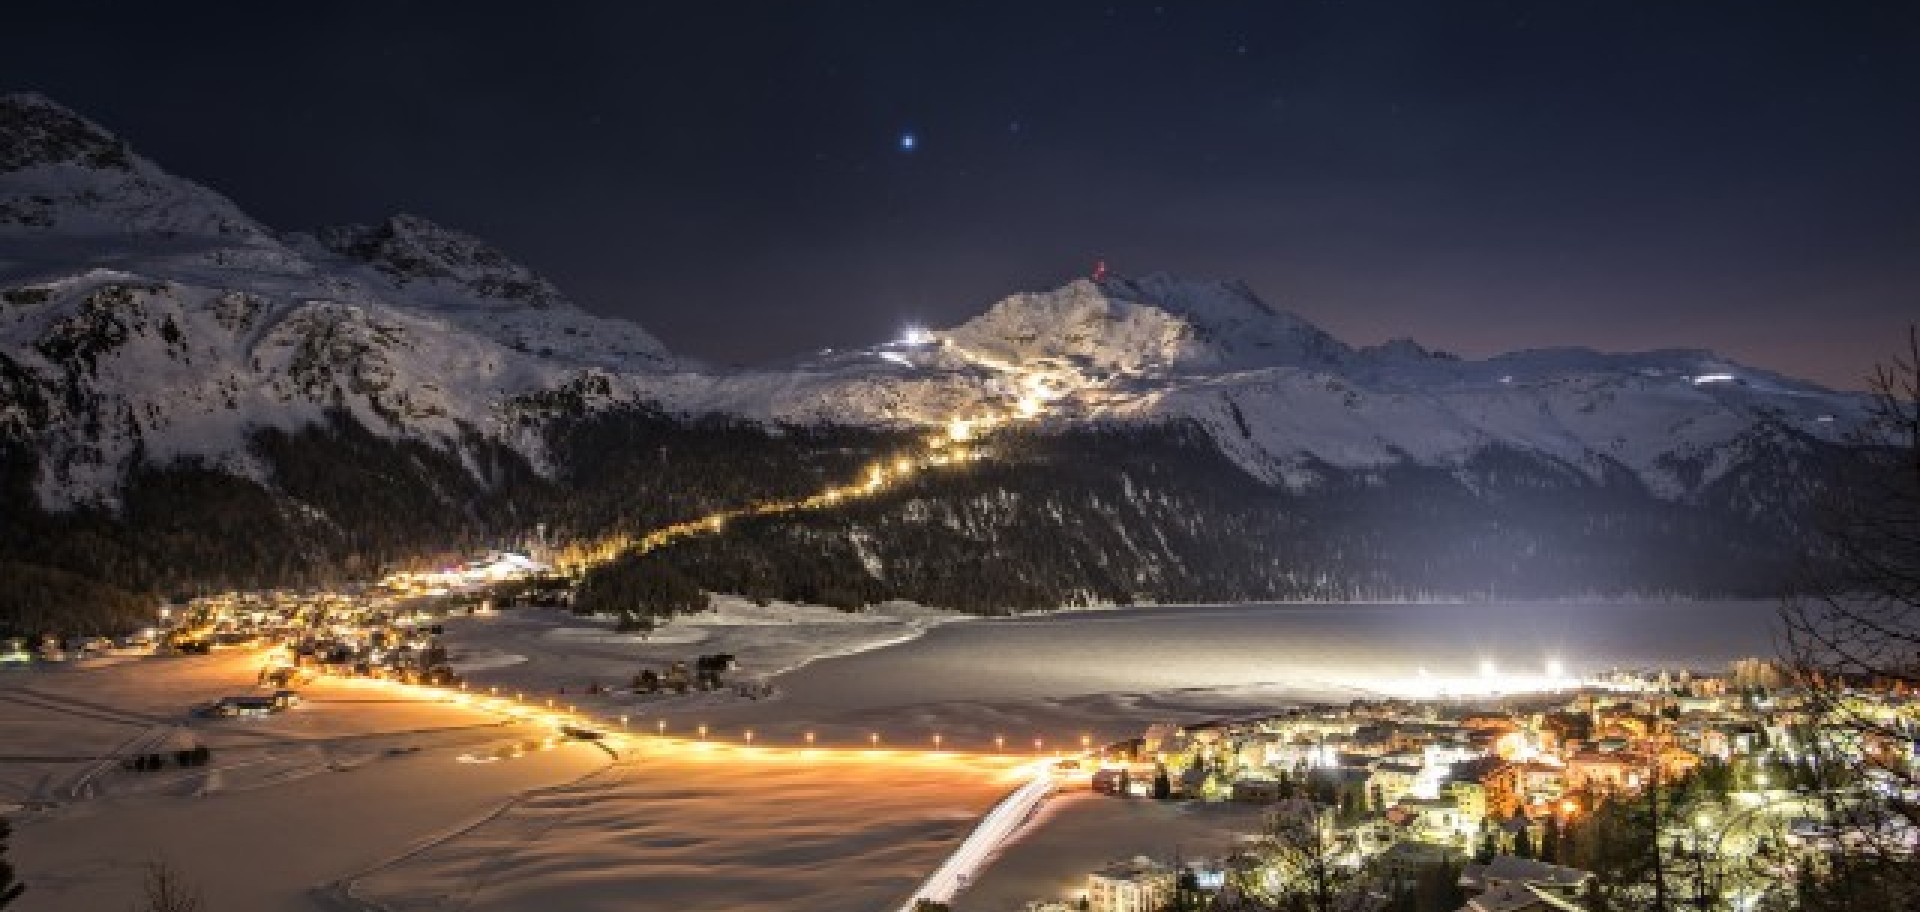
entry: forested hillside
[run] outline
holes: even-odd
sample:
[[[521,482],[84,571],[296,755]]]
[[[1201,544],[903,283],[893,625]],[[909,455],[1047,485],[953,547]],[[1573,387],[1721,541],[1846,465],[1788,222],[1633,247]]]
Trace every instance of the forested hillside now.
[[[608,577],[685,579],[705,589],[850,607],[897,598],[985,613],[1097,603],[1271,599],[1360,599],[1612,596],[1773,596],[1790,583],[1798,566],[1792,532],[1772,520],[1787,504],[1774,502],[1761,518],[1659,500],[1621,473],[1599,483],[1568,469],[1493,450],[1456,472],[1405,466],[1356,475],[1323,468],[1326,485],[1299,494],[1253,482],[1187,427],[999,435],[990,445],[996,457],[922,476],[912,483],[834,511],[736,521],[721,532],[628,558],[600,572]],[[648,606],[635,587],[601,585],[588,604],[610,610],[665,610],[667,603]]]

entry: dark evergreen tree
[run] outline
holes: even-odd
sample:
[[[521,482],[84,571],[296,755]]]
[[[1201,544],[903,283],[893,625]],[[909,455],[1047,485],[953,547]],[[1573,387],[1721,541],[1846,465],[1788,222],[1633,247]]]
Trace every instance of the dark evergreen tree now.
[[[1531,859],[1535,857],[1535,846],[1530,826],[1522,826],[1517,829],[1513,838],[1512,854],[1520,858]]]
[[[1561,843],[1561,824],[1558,814],[1549,814],[1543,822],[1543,831],[1540,846],[1540,859],[1552,863],[1560,863]]]
[[[11,834],[11,827],[7,820],[0,818],[0,908],[9,905],[25,892],[25,886],[15,878],[14,870],[6,858],[6,852]]]

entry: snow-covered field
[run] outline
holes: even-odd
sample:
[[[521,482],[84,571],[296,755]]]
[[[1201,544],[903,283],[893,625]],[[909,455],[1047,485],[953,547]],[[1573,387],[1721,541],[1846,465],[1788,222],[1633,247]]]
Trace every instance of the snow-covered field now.
[[[133,902],[146,864],[164,859],[205,892],[209,908],[266,912],[336,908],[600,908],[889,910],[900,904],[993,803],[1019,783],[1015,768],[1027,761],[911,747],[745,745],[737,729],[698,740],[689,721],[673,726],[686,740],[638,735],[619,739],[619,761],[598,747],[552,740],[550,731],[423,688],[321,679],[301,688],[307,701],[287,713],[251,721],[189,719],[190,707],[228,695],[253,693],[259,654],[239,651],[201,658],[155,659],[0,676],[0,809],[16,808],[15,858],[29,887],[22,912],[126,907]],[[856,616],[821,608],[730,603],[693,623],[677,622],[643,642],[555,612],[508,612],[455,625],[452,637],[481,690],[498,685],[578,699],[585,682],[629,676],[638,663],[691,658],[690,651],[733,651],[750,670],[772,672],[910,637],[956,616],[902,605]],[[199,743],[214,751],[210,767],[137,773],[94,759],[120,751],[177,748]],[[685,714],[730,701],[752,711],[778,705],[710,694],[676,698]]]
[[[597,748],[565,743],[544,751],[548,732],[418,691],[384,685],[321,681],[302,689],[310,701],[284,714],[254,721],[187,721],[189,706],[225,695],[253,692],[257,654],[225,653],[203,658],[143,660],[104,667],[0,676],[0,727],[9,755],[0,803],[19,805],[12,856],[30,888],[18,905],[25,912],[129,908],[148,862],[165,860],[206,893],[207,908],[268,912],[315,909],[308,889],[482,816],[519,791],[571,781],[606,765],[609,757]],[[136,773],[83,758],[137,742],[171,746],[204,743],[214,752],[208,767]],[[511,745],[536,748],[518,759],[488,764],[461,763],[459,758]]]
[[[468,832],[393,864],[355,876],[345,887],[354,897],[393,909],[656,909],[681,911],[830,909],[845,912],[890,912],[904,902],[925,875],[971,830],[977,817],[1013,785],[1010,762],[922,752],[759,748],[648,738],[619,763],[574,785],[535,793]]]

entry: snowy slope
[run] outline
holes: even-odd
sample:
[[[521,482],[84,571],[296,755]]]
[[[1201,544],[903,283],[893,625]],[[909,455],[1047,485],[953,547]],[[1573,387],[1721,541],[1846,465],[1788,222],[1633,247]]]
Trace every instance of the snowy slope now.
[[[0,426],[40,455],[37,488],[47,506],[112,501],[134,462],[198,457],[238,474],[261,478],[246,449],[248,434],[260,427],[300,428],[341,410],[374,433],[458,450],[469,433],[505,442],[541,465],[539,435],[508,420],[512,398],[575,381],[588,367],[640,372],[672,363],[657,341],[631,324],[594,317],[564,300],[549,284],[475,239],[405,216],[379,228],[335,231],[344,255],[298,235],[283,241],[216,193],[162,171],[96,125],[36,95],[0,97],[0,323]]]
[[[1475,362],[1432,353],[1409,341],[1355,351],[1300,318],[1268,307],[1242,285],[1154,275],[1139,279],[1078,280],[1052,292],[1010,296],[976,319],[938,334],[930,351],[909,353],[915,381],[965,377],[953,362],[966,362],[982,376],[968,379],[1006,414],[1025,389],[1051,391],[1038,420],[1195,420],[1245,469],[1264,480],[1298,486],[1312,483],[1319,468],[1366,469],[1402,462],[1459,466],[1493,444],[1530,454],[1598,480],[1613,467],[1625,468],[1657,495],[1679,498],[1711,482],[1740,459],[1750,437],[1760,428],[1784,428],[1836,443],[1861,422],[1866,401],[1690,349],[1613,355],[1584,349],[1524,351]]]

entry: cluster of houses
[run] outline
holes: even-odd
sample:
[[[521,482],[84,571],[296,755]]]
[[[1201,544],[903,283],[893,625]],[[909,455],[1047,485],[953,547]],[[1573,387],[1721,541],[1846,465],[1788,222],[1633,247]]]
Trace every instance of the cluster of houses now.
[[[1771,663],[1745,659],[1721,675],[1613,672],[1563,692],[1480,700],[1383,700],[1301,707],[1263,718],[1151,727],[1140,737],[1108,747],[1091,782],[1094,791],[1132,798],[1243,802],[1267,806],[1272,815],[1311,815],[1327,827],[1329,853],[1351,869],[1380,874],[1422,862],[1476,859],[1459,878],[1469,912],[1517,912],[1572,908],[1589,875],[1537,859],[1601,800],[1636,794],[1710,766],[1727,792],[1725,820],[1739,820],[1714,833],[1729,851],[1778,853],[1785,874],[1796,851],[1807,859],[1841,847],[1828,800],[1793,782],[1813,739],[1829,745],[1833,734],[1805,695],[1787,688]],[[1137,857],[1091,873],[1079,908],[1108,912],[1161,908],[1177,883],[1225,885],[1259,876],[1257,859],[1247,856],[1177,866]],[[1920,734],[1920,703],[1901,693],[1863,694],[1852,715],[1879,713],[1890,731]],[[1887,768],[1915,769],[1915,737],[1868,737],[1852,746]],[[1900,832],[1894,839],[1920,848],[1920,833]]]

